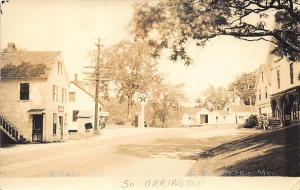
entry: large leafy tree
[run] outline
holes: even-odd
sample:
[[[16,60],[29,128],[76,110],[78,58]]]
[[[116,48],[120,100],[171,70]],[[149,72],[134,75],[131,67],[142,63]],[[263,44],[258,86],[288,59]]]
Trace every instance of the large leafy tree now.
[[[219,87],[217,88],[212,85],[209,85],[209,86],[206,90],[202,92],[198,98],[196,100],[196,107],[205,108],[211,111],[216,110],[222,110],[229,101],[230,98],[227,90],[221,87]]]
[[[127,110],[128,117],[129,119],[130,109],[134,101],[133,99],[135,94],[139,92],[147,92],[156,81],[160,80],[160,77],[157,71],[157,63],[155,59],[150,55],[152,51],[150,47],[142,41],[133,42],[129,41],[122,41],[114,46],[106,50],[106,57],[107,65],[112,66],[111,71],[114,80],[117,87],[117,94],[119,98],[120,103],[127,101]]]
[[[182,91],[183,84],[174,85],[168,84],[164,84],[161,82],[154,85],[156,86],[151,89],[151,99],[149,103],[149,105],[152,109],[153,111],[151,121],[151,125],[154,126],[168,127],[168,121],[170,114],[171,109],[172,109],[179,112],[180,110],[181,102],[185,100],[185,96],[183,92]]]
[[[244,73],[236,78],[229,86],[229,90],[233,91],[238,94],[239,97],[243,100],[244,104],[249,105],[254,105],[255,103],[255,89],[256,75],[256,71],[252,72]]]
[[[136,37],[147,39],[150,43],[156,47],[155,55],[159,56],[161,48],[170,48],[172,51],[171,60],[183,59],[187,65],[192,62],[186,51],[186,46],[188,42],[195,41],[198,46],[204,46],[206,42],[213,38],[220,36],[232,36],[241,40],[252,41],[264,40],[275,44],[271,53],[276,55],[282,58],[286,57],[291,61],[300,61],[300,8],[299,0],[160,0],[156,1],[143,1],[136,4],[134,17],[131,24],[132,30]],[[274,22],[274,24],[267,24],[270,22]]]

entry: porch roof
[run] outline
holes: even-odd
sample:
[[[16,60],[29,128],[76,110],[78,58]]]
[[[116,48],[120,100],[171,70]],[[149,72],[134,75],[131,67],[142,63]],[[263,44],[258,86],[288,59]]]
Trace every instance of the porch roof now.
[[[29,109],[27,112],[30,114],[44,114],[45,112],[44,113],[45,109]]]

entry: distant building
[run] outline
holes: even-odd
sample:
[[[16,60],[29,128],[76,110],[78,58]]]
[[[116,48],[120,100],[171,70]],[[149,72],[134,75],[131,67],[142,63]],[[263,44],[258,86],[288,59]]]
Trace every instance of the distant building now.
[[[234,123],[235,124],[243,124],[247,118],[248,118],[252,115],[256,115],[257,113],[256,107],[255,106],[247,105],[226,105],[224,109],[225,111],[229,112],[230,116],[230,121]]]
[[[239,125],[244,123],[246,119],[250,117],[251,115],[255,115],[257,114],[255,106],[246,105],[230,104],[231,105],[226,105],[224,109],[222,110],[217,110],[209,111],[208,109],[202,108],[191,108],[192,111],[183,111],[183,115],[182,122],[183,120],[183,125],[192,126],[203,125],[207,124],[212,125]]]
[[[199,124],[197,121],[196,114],[199,110],[199,108],[182,107],[181,109],[182,113],[181,125],[185,127],[192,126]]]
[[[68,123],[68,129],[69,133],[76,132],[81,132],[83,133],[88,131],[92,131],[94,127],[95,102],[94,89],[90,82],[88,81],[79,81],[77,78],[77,74],[75,74],[75,80],[70,83],[69,96],[69,105],[68,116],[69,114]],[[99,99],[98,103],[99,115],[99,119],[104,119],[100,114],[102,113],[103,109],[103,104]],[[101,120],[99,120],[98,124],[100,124]]]
[[[63,140],[66,136],[66,132],[68,96],[69,82],[62,58],[61,53],[57,51],[18,51],[13,43],[10,43],[5,51],[0,54],[1,69],[0,88],[0,124],[3,135],[7,135],[13,140],[18,141],[21,137],[26,138],[28,141],[39,142]]]
[[[285,59],[275,63],[274,56],[270,55],[266,63],[260,66],[257,77],[256,84],[256,104],[259,114],[265,113],[270,117],[272,117],[280,119],[283,125],[287,125],[293,122],[299,122],[300,118],[300,62],[290,62]]]

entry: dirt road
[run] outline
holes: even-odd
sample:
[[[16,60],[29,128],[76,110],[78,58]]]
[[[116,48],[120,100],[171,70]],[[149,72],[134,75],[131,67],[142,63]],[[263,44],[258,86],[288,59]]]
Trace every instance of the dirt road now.
[[[123,176],[175,176],[182,177],[191,175],[191,167],[195,161],[194,156],[204,151],[208,145],[211,143],[209,139],[213,140],[213,137],[221,137],[226,141],[230,137],[257,132],[252,130],[248,131],[239,130],[232,126],[225,127],[208,126],[197,128],[171,128],[167,129],[149,128],[142,129],[134,128],[108,128],[103,130],[101,136],[80,140],[58,143],[21,145],[1,149],[0,168],[0,177],[45,177],[92,176],[114,177]]]

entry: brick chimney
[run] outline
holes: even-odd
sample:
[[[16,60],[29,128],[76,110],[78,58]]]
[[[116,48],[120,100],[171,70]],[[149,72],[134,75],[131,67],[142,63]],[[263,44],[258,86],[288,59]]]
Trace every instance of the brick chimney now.
[[[74,81],[78,81],[78,74],[76,72],[74,75]]]
[[[8,52],[16,52],[17,49],[16,48],[15,43],[10,42],[9,44],[8,42],[7,51]]]

